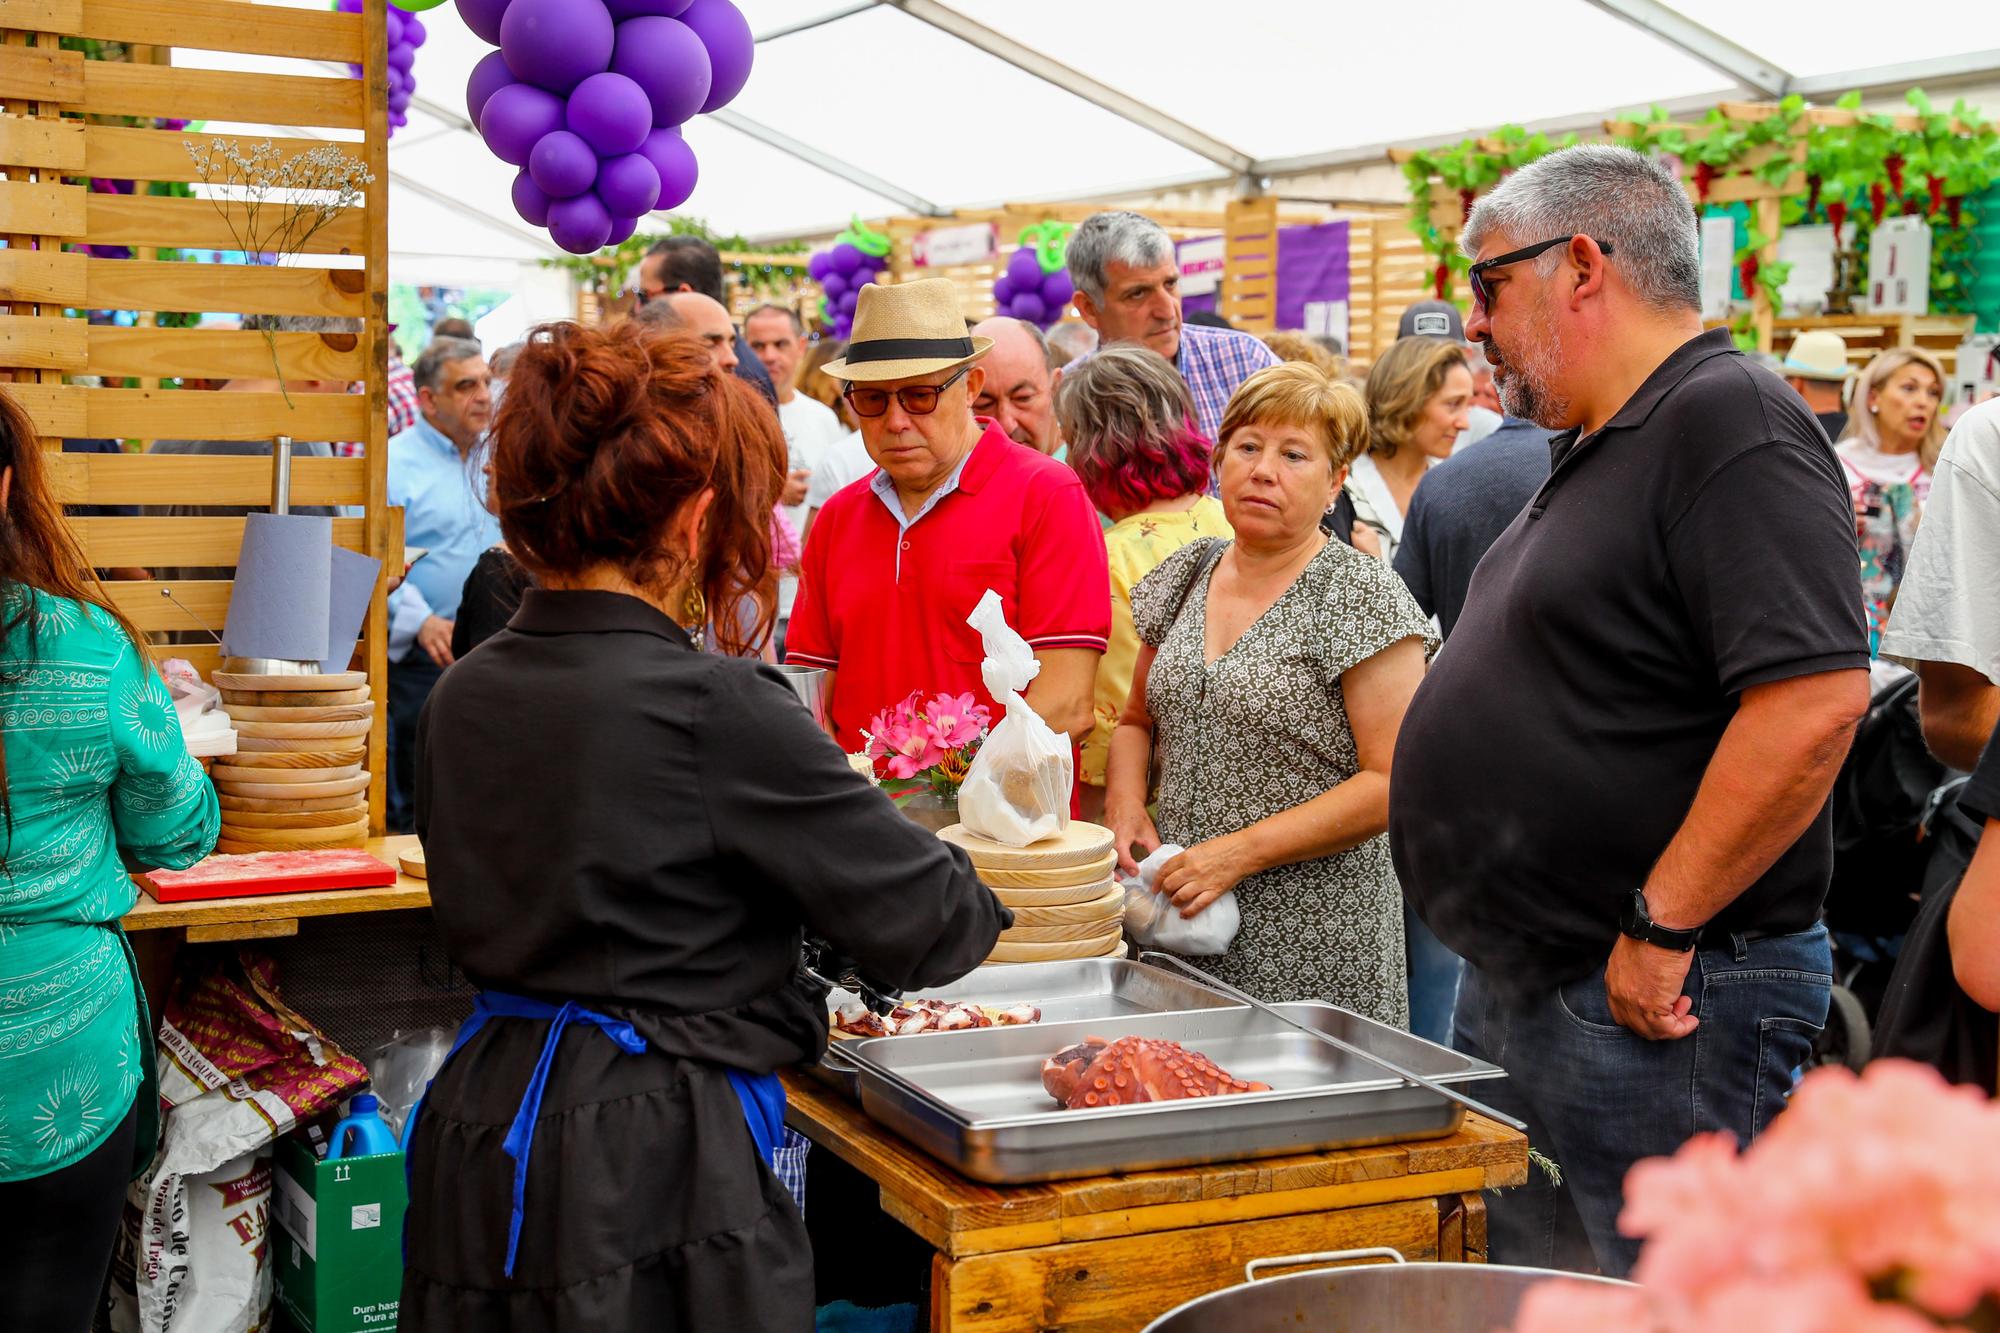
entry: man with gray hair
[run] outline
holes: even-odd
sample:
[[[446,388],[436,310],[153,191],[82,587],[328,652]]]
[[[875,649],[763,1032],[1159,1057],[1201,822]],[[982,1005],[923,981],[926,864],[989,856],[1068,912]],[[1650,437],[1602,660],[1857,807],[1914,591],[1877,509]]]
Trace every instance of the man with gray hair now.
[[[1694,1132],[1724,1130],[1747,1142],[1780,1108],[1828,1012],[1830,952],[1819,914],[1832,866],[1828,795],[1868,698],[1868,644],[1857,585],[1853,516],[1840,469],[1818,424],[1784,383],[1738,354],[1727,330],[1702,331],[1695,218],[1679,178],[1655,160],[1615,146],[1564,149],[1518,171],[1476,206],[1463,235],[1475,304],[1467,335],[1486,345],[1506,411],[1551,431],[1552,473],[1482,559],[1451,637],[1406,712],[1394,760],[1389,833],[1402,887],[1425,920],[1468,964],[1456,1008],[1454,1044],[1507,1070],[1493,1102],[1527,1121],[1531,1141],[1562,1167],[1560,1187],[1543,1176],[1492,1203],[1490,1253],[1495,1262],[1629,1271],[1639,1242],[1618,1232],[1622,1180],[1637,1159],[1671,1153]]]
[[[1055,395],[1063,372],[1051,369],[1047,341],[1037,325],[1009,316],[997,316],[973,326],[971,336],[991,338],[993,345],[984,361],[985,383],[972,405],[975,416],[992,419],[1008,437],[1043,454],[1061,459],[1061,431],[1056,419]]]
[[[1280,361],[1256,336],[1239,331],[1183,324],[1179,289],[1179,268],[1172,240],[1156,222],[1130,211],[1105,211],[1090,216],[1071,234],[1066,265],[1076,289],[1075,304],[1086,324],[1098,333],[1100,344],[1131,342],[1146,346],[1174,364],[1191,391],[1201,432],[1213,441],[1229,400],[1239,385],[1256,372]]]

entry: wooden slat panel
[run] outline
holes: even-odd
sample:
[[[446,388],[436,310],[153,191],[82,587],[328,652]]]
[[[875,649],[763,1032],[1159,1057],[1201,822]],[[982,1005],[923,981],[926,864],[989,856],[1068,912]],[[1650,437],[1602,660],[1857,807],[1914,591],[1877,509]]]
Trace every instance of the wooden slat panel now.
[[[354,79],[273,75],[93,61],[85,62],[84,106],[93,113],[225,120],[350,129],[363,128],[362,83]]]
[[[203,677],[207,677],[221,665],[222,656],[219,645],[210,643],[196,644],[149,644],[149,652],[157,663],[175,657],[189,661]]]
[[[80,24],[81,35],[127,42],[356,63],[362,60],[363,23],[359,15],[216,0],[175,0],[168,6],[153,0],[84,0]]]
[[[82,319],[60,317],[16,317],[0,315],[0,367],[50,369],[76,373],[84,371],[87,359],[88,327]]]
[[[98,326],[89,330],[87,365],[78,367],[97,374],[147,377],[278,378],[273,346],[262,332]],[[286,381],[357,381],[364,373],[358,333],[277,332],[269,336],[275,344],[275,358]],[[5,321],[0,320],[0,348],[4,348]]]
[[[0,98],[74,105],[82,100],[84,92],[83,55],[79,52],[59,50],[51,43],[50,48],[0,47]]]
[[[81,237],[85,233],[87,192],[83,186],[11,181],[0,182],[0,234]]]
[[[71,35],[80,34],[82,22],[82,0],[0,0],[0,28]]]
[[[262,265],[195,263],[90,258],[86,269],[82,256],[66,255],[80,269],[78,290],[55,298],[76,306],[86,304],[83,275],[87,274],[87,303],[93,309],[188,310],[237,313],[298,314],[357,317],[362,314],[365,273],[357,269],[278,268]],[[5,286],[5,256],[12,252],[0,252],[0,286]]]
[[[245,520],[241,518],[144,517],[79,518],[72,520],[90,564],[96,568],[127,566],[204,566],[233,567],[239,556]],[[365,536],[363,519],[333,519],[333,542],[346,548],[360,550]]]
[[[232,221],[225,221],[215,202],[207,199],[91,194],[87,196],[89,238],[97,244],[147,245],[199,248],[233,251],[242,248],[237,236],[244,226],[242,204],[226,204]],[[320,254],[347,254],[360,252],[364,230],[360,208],[349,208],[333,219],[307,242],[305,252]],[[83,197],[82,187],[22,186],[26,189],[73,189]],[[0,230],[41,230],[50,229],[7,227],[0,221]],[[4,196],[0,196],[0,219],[4,219]],[[80,235],[80,225],[76,231],[49,234]]]
[[[46,120],[15,116],[0,117],[0,164],[50,169],[81,174],[85,165],[85,126],[75,120]]]
[[[79,307],[86,299],[85,256],[51,250],[33,251],[9,248],[0,251],[0,297],[25,302],[42,302]]]
[[[14,384],[7,390],[32,417],[42,438],[100,438],[257,440],[283,434],[300,440],[339,441],[363,439],[368,426],[365,398],[350,394],[295,394],[289,407],[283,395],[272,393],[234,393],[224,396],[194,390],[90,389],[75,386]]]
[[[269,503],[272,469],[268,458],[237,456],[51,453],[46,459],[56,500],[64,504],[223,504],[261,506]],[[363,503],[366,466],[361,458],[294,458],[291,487],[292,503],[299,505],[358,505]]]
[[[201,580],[165,582],[154,580],[112,581],[105,585],[113,603],[141,631],[197,630],[204,624],[219,633],[226,618],[233,584],[225,580]],[[173,602],[162,595],[163,588],[173,591]]]
[[[249,141],[239,135],[214,135],[186,132],[93,124],[81,130],[89,175],[155,181],[195,182],[203,179],[187,146],[203,151],[218,138],[233,139],[247,148]],[[362,145],[315,139],[273,137],[270,141],[279,153],[287,157],[332,146],[360,160]]]

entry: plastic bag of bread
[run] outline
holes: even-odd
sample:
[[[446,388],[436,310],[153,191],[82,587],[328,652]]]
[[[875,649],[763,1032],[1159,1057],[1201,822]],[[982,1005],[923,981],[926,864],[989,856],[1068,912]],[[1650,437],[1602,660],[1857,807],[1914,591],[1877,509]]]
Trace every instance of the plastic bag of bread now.
[[[1041,668],[1029,645],[1007,624],[999,595],[988,589],[967,620],[981,634],[985,652],[981,676],[990,695],[1003,706],[1006,715],[991,731],[973,760],[959,794],[960,820],[971,833],[1021,848],[1060,833],[1068,826],[1074,764],[1068,738],[1053,731],[1021,696]]]

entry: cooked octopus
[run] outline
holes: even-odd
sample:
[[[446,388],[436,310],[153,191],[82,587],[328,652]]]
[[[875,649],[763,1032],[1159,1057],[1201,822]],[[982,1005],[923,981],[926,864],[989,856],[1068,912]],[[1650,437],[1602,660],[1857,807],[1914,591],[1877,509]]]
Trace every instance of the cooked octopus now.
[[[1067,1109],[1123,1105],[1270,1090],[1268,1084],[1234,1078],[1204,1055],[1168,1040],[1129,1036],[1109,1042],[1094,1036],[1054,1054],[1044,1063],[1042,1074],[1045,1090]]]

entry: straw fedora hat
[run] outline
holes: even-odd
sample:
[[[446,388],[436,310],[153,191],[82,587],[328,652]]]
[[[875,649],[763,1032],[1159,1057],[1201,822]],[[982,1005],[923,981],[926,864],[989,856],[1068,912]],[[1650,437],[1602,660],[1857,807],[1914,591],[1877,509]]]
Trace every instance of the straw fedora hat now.
[[[826,375],[850,381],[867,382],[902,380],[951,369],[976,361],[993,346],[991,338],[968,336],[955,284],[941,277],[887,286],[869,283],[860,289],[846,356],[822,367]]]
[[[1839,334],[1826,330],[1812,330],[1799,333],[1782,363],[1782,374],[1811,380],[1844,382],[1851,374],[1845,341]]]

